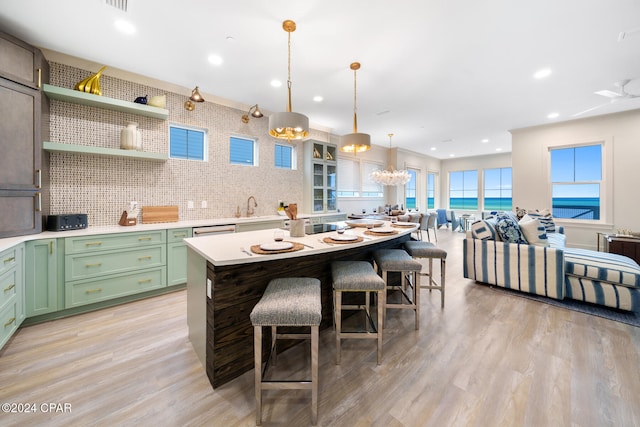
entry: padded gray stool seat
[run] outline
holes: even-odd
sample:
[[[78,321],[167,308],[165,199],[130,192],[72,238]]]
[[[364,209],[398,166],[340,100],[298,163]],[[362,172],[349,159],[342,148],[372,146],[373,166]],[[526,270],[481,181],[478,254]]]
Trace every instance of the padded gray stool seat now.
[[[385,308],[383,316],[383,325],[386,318],[386,309],[390,308],[415,310],[415,330],[419,329],[419,312],[420,306],[419,299],[420,295],[419,291],[420,287],[420,273],[422,266],[419,261],[414,260],[404,249],[381,249],[374,252],[373,256],[376,269],[381,275],[386,284],[386,290],[399,290],[401,293],[401,299],[400,303],[390,303],[385,297]],[[400,272],[401,282],[400,286],[390,285],[388,279],[388,272]],[[406,294],[407,287],[411,289],[411,294]]]
[[[377,364],[381,364],[382,350],[382,328],[380,323],[382,319],[385,297],[385,282],[374,270],[371,264],[366,261],[335,261],[331,265],[333,284],[334,310],[334,322],[336,333],[336,364],[340,365],[341,357],[341,339],[346,338],[369,339],[377,339]],[[364,310],[366,317],[364,331],[352,332],[344,332],[342,326],[342,310]],[[343,292],[355,292],[364,293],[365,299],[364,305],[342,305],[342,296]],[[377,324],[373,322],[370,313],[370,295],[373,291],[377,294]]]
[[[321,295],[321,284],[319,280],[314,278],[278,278],[270,281],[262,297],[252,310],[250,317],[254,330],[255,395],[256,403],[256,424],[261,425],[262,401],[262,389],[310,389],[312,393],[312,424],[316,426],[318,407],[318,353],[319,327],[322,318]],[[311,338],[311,380],[297,381],[270,381],[264,379],[272,355],[275,361],[277,352],[276,345],[277,338],[292,339],[306,339]],[[270,353],[263,371],[262,368],[262,326],[272,326],[272,343]],[[293,326],[310,327],[310,334],[277,334],[277,326]]]
[[[428,285],[424,284],[420,285],[422,289],[437,289],[441,291],[441,307],[444,308],[445,296],[445,283],[446,261],[447,252],[440,248],[437,248],[433,243],[418,241],[409,241],[404,243],[404,247],[408,254],[414,258],[425,258],[429,260],[428,265],[428,273],[419,272],[421,276],[428,276],[429,280]],[[440,259],[440,264],[441,276],[439,285],[433,278],[433,259]]]

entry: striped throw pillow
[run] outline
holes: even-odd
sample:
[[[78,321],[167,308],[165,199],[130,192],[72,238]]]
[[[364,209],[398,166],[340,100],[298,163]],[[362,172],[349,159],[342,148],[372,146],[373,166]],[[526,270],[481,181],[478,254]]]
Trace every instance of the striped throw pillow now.
[[[496,232],[495,225],[492,221],[484,220],[480,220],[475,222],[471,224],[471,233],[473,238],[483,240],[496,240]]]
[[[527,218],[531,218],[539,220],[541,224],[545,227],[547,233],[556,233],[556,227],[553,218],[550,214],[543,214],[536,212],[528,212],[523,218],[523,219]]]

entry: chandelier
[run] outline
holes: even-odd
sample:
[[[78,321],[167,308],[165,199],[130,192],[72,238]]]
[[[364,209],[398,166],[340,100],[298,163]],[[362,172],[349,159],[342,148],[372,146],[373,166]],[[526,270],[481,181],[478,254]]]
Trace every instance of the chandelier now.
[[[276,139],[283,139],[289,141],[308,137],[309,133],[309,118],[300,113],[292,112],[291,99],[291,88],[292,86],[290,68],[291,60],[290,50],[291,44],[291,33],[296,30],[296,25],[294,21],[286,19],[283,23],[283,28],[288,34],[288,75],[287,82],[288,96],[287,111],[272,114],[269,118],[269,134]]]
[[[373,182],[383,185],[388,186],[392,186],[403,185],[407,183],[411,178],[409,172],[405,170],[396,170],[394,166],[390,165],[387,170],[376,170],[371,173],[370,178]],[[389,146],[391,151],[391,139],[394,135],[392,133],[388,134],[390,139]]]

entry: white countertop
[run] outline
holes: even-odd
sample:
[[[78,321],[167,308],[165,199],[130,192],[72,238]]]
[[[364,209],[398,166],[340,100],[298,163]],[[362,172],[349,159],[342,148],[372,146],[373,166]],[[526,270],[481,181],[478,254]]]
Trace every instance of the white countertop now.
[[[409,233],[416,229],[418,225],[412,228],[394,228],[399,234],[375,236],[365,235],[366,228],[359,227],[348,229],[345,233],[352,233],[365,239],[361,242],[338,244],[328,244],[321,241],[325,237],[336,235],[336,231],[309,235],[302,237],[290,237],[289,231],[284,231],[284,240],[308,245],[301,250],[292,252],[269,254],[255,254],[249,255],[242,251],[242,247],[251,253],[250,246],[274,242],[273,238],[275,229],[254,231],[192,238],[185,239],[186,244],[204,258],[216,266],[245,264],[270,260],[293,258],[301,256],[311,255],[315,253],[324,253],[361,246],[362,247],[386,240],[390,240]],[[382,227],[386,228],[390,227],[390,222],[385,222]]]
[[[0,252],[20,243],[33,240],[83,236],[94,235],[145,231],[165,229],[203,227],[210,226],[235,224],[254,223],[266,221],[283,220],[288,220],[287,216],[273,215],[262,216],[219,218],[200,220],[187,220],[175,222],[171,222],[147,224],[138,224],[134,226],[121,226],[116,224],[108,226],[90,226],[84,229],[65,231],[44,231],[38,234],[10,237],[0,239]],[[303,214],[299,215],[299,219],[330,215],[331,214]]]

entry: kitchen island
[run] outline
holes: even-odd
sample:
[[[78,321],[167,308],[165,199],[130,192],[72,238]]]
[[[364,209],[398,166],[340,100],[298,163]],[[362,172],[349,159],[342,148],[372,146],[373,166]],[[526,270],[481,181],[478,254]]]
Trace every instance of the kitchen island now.
[[[188,249],[187,314],[190,340],[206,370],[210,382],[215,389],[253,368],[253,329],[249,317],[250,312],[260,299],[270,280],[279,277],[316,277],[322,282],[322,320],[321,329],[332,326],[332,285],[330,264],[337,260],[371,260],[376,249],[401,247],[404,242],[409,240],[415,228],[395,228],[397,234],[372,236],[363,228],[356,228],[346,231],[362,237],[362,241],[340,244],[323,242],[325,237],[336,236],[335,231],[290,238],[288,230],[284,232],[285,240],[305,245],[299,251],[262,255],[251,252],[251,246],[272,242],[275,229],[186,239]],[[389,228],[391,223],[386,222],[382,227]],[[263,342],[267,343],[271,340],[267,336]]]

